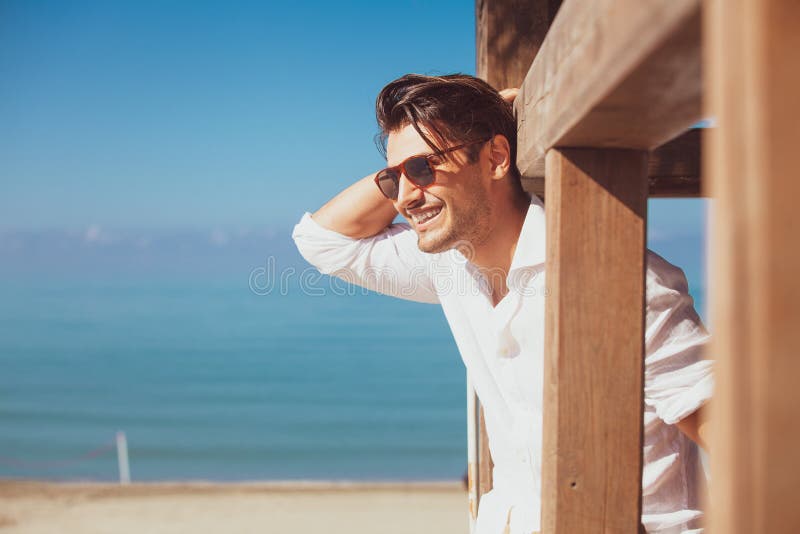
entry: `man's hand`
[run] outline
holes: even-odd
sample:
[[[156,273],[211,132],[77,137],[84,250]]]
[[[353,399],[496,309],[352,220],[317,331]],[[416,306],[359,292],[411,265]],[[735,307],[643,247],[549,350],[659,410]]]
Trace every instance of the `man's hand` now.
[[[499,91],[500,96],[508,103],[512,105],[519,92],[519,88],[507,88]]]
[[[707,439],[708,429],[707,408],[701,407],[696,411],[675,424],[679,429],[682,432],[705,450],[707,451]]]

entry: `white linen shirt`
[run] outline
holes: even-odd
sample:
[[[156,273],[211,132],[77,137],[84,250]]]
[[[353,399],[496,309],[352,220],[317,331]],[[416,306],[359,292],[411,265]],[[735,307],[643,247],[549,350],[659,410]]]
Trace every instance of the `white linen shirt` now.
[[[493,463],[493,489],[481,497],[475,534],[502,534],[507,527],[510,534],[528,534],[540,530],[544,328],[545,213],[541,201],[533,196],[507,278],[509,293],[494,308],[486,279],[457,251],[429,255],[418,249],[416,233],[406,224],[393,224],[372,238],[352,239],[318,225],[307,212],[295,228],[292,236],[303,257],[322,272],[392,296],[416,301],[441,304],[477,394],[483,406]],[[648,531],[666,534],[693,532],[700,517],[697,481],[699,475],[697,447],[672,424],[697,410],[712,394],[711,362],[702,359],[700,350],[709,337],[693,307],[684,273],[654,253],[648,251],[646,281],[645,376],[643,495],[643,523]]]

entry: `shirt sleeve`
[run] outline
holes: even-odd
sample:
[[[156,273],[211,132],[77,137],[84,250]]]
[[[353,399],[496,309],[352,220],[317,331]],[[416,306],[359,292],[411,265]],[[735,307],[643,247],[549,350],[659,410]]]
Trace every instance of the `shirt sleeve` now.
[[[419,251],[416,234],[407,224],[392,224],[379,234],[368,238],[354,239],[321,226],[306,212],[294,229],[292,236],[301,255],[321,272],[380,293],[409,300],[426,303],[438,303],[439,299],[434,285],[431,280],[432,255]]]
[[[688,293],[688,284],[683,271],[654,253],[649,252],[646,283],[645,378],[644,402],[654,408],[658,417],[668,424],[674,424],[691,414],[711,398],[713,387],[712,362],[704,358],[704,351],[710,337],[693,306],[693,299]]]

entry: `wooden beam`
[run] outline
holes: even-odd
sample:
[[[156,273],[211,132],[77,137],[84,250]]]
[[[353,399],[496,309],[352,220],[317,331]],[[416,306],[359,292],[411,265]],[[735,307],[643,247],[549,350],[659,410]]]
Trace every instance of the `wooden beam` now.
[[[693,129],[657,148],[650,153],[648,168],[649,197],[702,197],[701,178],[701,130]],[[544,198],[545,181],[544,177],[536,178],[522,177],[523,187],[529,192]]]
[[[513,87],[520,87],[560,5],[562,0],[476,0],[476,74],[498,90]]]
[[[518,153],[517,162],[522,175],[528,177],[543,177],[545,152],[552,147],[618,147],[650,150],[674,138],[701,118],[700,0],[593,0],[565,0],[526,77],[515,103],[519,124]]]
[[[712,213],[711,308],[714,330],[711,352],[716,359],[711,442],[712,480],[711,532],[715,534],[788,533],[800,532],[800,455],[800,283],[800,249],[798,245],[800,182],[797,144],[800,139],[800,31],[800,3],[795,0],[712,0],[707,2],[706,51],[709,94],[707,111],[715,116],[717,127],[707,133],[708,148],[707,171],[710,192],[715,201]]]
[[[647,189],[647,152],[630,150],[554,149],[547,153],[546,225],[547,229],[545,339],[542,517],[542,533],[553,534],[600,532],[611,533],[637,533],[641,512],[644,322],[644,290]]]
[[[649,158],[648,171],[649,197],[701,197],[701,129],[692,129],[652,151]]]

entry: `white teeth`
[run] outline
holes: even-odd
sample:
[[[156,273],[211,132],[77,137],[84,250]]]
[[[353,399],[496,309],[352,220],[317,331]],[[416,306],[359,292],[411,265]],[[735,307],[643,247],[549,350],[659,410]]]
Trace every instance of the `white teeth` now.
[[[439,214],[442,208],[440,207],[425,212],[420,214],[412,214],[411,216],[413,220],[417,225],[423,223]]]

